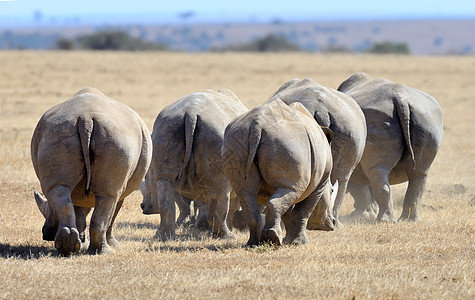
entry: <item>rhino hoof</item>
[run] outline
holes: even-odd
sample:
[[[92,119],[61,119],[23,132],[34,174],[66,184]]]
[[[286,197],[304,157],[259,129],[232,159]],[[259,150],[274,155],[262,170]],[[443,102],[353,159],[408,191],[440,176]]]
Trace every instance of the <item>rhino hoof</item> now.
[[[107,236],[107,241],[108,245],[112,247],[113,248],[118,248],[120,244],[114,236],[109,236],[108,238]]]
[[[62,227],[57,233],[55,239],[55,247],[60,255],[65,256],[69,256],[74,253],[79,252],[81,248],[81,242],[77,228]]]
[[[276,230],[271,228],[269,229],[265,229],[262,231],[261,238],[261,242],[269,242],[279,246],[282,244],[282,241],[279,235],[276,231]]]
[[[393,214],[392,214],[387,211],[381,215],[378,215],[377,221],[379,222],[388,223],[396,223],[396,219]]]
[[[158,229],[154,237],[156,239],[160,241],[176,240],[176,235],[174,231],[175,230],[162,230]]]
[[[216,234],[213,234],[214,239],[215,238],[224,239],[237,239],[236,235],[232,232],[229,230],[227,230],[227,231]]]
[[[91,255],[102,254],[100,255],[108,254],[112,252],[113,252],[113,248],[106,244],[99,248],[96,248],[92,247],[92,242],[87,251],[87,254]]]
[[[289,244],[294,245],[304,245],[309,243],[308,240],[308,238],[304,235],[302,235],[298,237],[291,241]]]

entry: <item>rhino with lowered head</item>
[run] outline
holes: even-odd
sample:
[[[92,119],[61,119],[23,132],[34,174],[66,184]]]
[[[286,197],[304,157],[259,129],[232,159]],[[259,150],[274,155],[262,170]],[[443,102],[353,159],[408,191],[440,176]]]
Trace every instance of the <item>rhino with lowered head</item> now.
[[[367,137],[365,149],[361,160],[350,179],[352,183],[350,191],[353,195],[367,195],[362,199],[355,198],[355,202],[366,201],[367,210],[371,211],[371,195],[375,199],[379,207],[377,220],[391,221],[395,220],[391,195],[390,185],[409,181],[404,200],[402,213],[400,219],[416,220],[418,218],[417,207],[422,196],[430,166],[434,160],[442,141],[443,127],[442,111],[437,101],[431,96],[419,90],[403,85],[394,83],[386,79],[374,79],[364,73],[356,73],[350,77],[339,86],[338,90],[345,93],[354,98],[361,108],[366,118],[367,130]]]
[[[331,149],[326,135],[302,104],[294,103],[289,106],[280,100],[276,100],[270,103],[259,106],[231,122],[226,128],[222,150],[224,169],[239,200],[250,231],[250,237],[246,245],[251,246],[268,241],[278,245],[282,244],[281,219],[284,223],[286,230],[285,243],[296,244],[308,244],[306,233],[307,222],[311,222],[313,227],[323,230],[333,230],[335,221],[331,213],[331,190],[330,175],[332,167]],[[265,225],[263,224],[258,204],[266,204]],[[331,131],[327,129],[327,134],[331,136]]]
[[[44,113],[36,127],[31,142],[31,155],[34,168],[41,185],[45,198],[35,191],[35,197],[39,209],[46,219],[42,231],[44,240],[53,241],[60,254],[67,256],[87,247],[87,240],[85,236],[87,214],[94,208],[90,224],[90,241],[88,253],[107,253],[119,244],[112,234],[112,225],[123,202],[124,198],[136,189],[142,181],[151,162],[152,145],[149,131],[140,116],[130,108],[106,96],[95,88],[85,88],[76,93],[72,98],[53,107]]]
[[[153,153],[151,166],[140,189],[144,196],[141,206],[144,214],[151,214],[160,213],[161,221],[155,237],[161,240],[174,239],[176,235],[175,230],[175,199],[183,196],[188,202],[191,198],[208,204],[208,222],[215,237],[226,238],[231,238],[235,237],[226,224],[230,197],[232,188],[223,171],[223,161],[221,157],[221,149],[225,129],[229,122],[248,110],[230,90],[223,89],[219,91],[207,90],[186,96],[165,107],[156,118],[152,131]]]
[[[323,86],[310,79],[299,80],[293,79],[282,85],[276,93],[271,97],[270,102],[280,99],[287,104],[298,102],[302,103],[318,123],[319,125],[328,127],[332,130],[334,137],[331,142],[331,146],[333,161],[333,167],[331,175],[332,182],[339,181],[338,190],[332,212],[339,226],[338,213],[344,198],[347,189],[347,185],[353,171],[359,162],[363,154],[367,134],[365,118],[363,113],[358,105],[353,98],[341,92]]]

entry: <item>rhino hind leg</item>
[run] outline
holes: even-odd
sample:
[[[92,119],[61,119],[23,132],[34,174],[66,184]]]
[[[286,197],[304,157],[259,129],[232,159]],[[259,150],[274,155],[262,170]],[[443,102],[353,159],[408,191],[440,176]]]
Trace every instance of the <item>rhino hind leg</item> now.
[[[270,242],[276,245],[282,245],[282,232],[281,225],[282,217],[289,209],[292,205],[298,198],[299,195],[293,191],[286,188],[276,188],[274,193],[268,201],[266,208],[265,225],[261,235],[261,242]]]
[[[60,255],[65,256],[69,256],[74,253],[79,252],[81,248],[81,243],[78,230],[73,227],[60,227],[56,235],[55,240],[55,247]]]
[[[310,216],[315,208],[317,203],[319,199],[316,195],[311,195],[302,201],[296,204],[283,215],[286,217],[283,217],[286,229],[286,235],[284,239],[284,243],[287,244],[299,245],[308,244],[308,239],[306,234],[307,222]]]
[[[405,220],[416,221],[418,218],[418,214],[417,210],[418,204],[422,196],[425,186],[427,176],[418,176],[413,178],[409,178],[409,181],[404,200],[403,205],[403,210],[399,220]]]
[[[117,196],[104,196],[96,194],[95,207],[91,218],[90,229],[90,243],[89,247],[87,251],[88,254],[105,254],[109,253],[113,251],[112,247],[108,244],[107,239],[107,232],[111,224],[118,198]]]
[[[79,232],[76,227],[76,218],[72,201],[70,196],[72,189],[64,185],[57,185],[50,190],[46,195],[50,205],[54,208],[58,217],[58,222],[59,226],[54,239],[54,245],[60,255],[67,256],[80,251],[81,243]]]
[[[108,245],[114,248],[118,248],[119,247],[119,243],[115,237],[114,236],[112,232],[114,222],[119,212],[124,201],[123,199],[118,202],[117,202],[115,210],[110,224],[106,232],[106,238]]]

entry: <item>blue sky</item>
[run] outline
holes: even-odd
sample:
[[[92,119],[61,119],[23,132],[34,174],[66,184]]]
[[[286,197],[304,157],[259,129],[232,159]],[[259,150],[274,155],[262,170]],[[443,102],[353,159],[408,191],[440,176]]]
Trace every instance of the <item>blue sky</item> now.
[[[10,1],[0,0],[0,25],[19,23],[33,23],[36,11],[36,21],[44,24],[48,23],[81,22],[112,22],[121,21],[152,22],[165,23],[182,21],[178,13],[193,10],[194,14],[187,22],[220,22],[243,21],[257,21],[266,22],[278,18],[285,21],[324,20],[344,20],[348,19],[365,20],[388,19],[441,18],[475,18],[475,1],[471,0],[430,1],[424,0],[375,1],[365,0],[326,0],[322,1],[310,0],[265,1],[247,0],[231,1],[215,0],[181,1],[120,0],[112,1],[90,0],[75,1],[55,0],[16,0]]]

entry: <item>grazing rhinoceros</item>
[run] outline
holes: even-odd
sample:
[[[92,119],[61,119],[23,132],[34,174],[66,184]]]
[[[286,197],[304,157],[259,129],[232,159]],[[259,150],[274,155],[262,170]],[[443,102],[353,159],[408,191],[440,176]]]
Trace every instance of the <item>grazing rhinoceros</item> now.
[[[284,223],[286,230],[285,243],[298,244],[308,243],[306,232],[307,222],[312,222],[313,226],[323,230],[333,230],[335,220],[331,214],[331,202],[330,195],[331,189],[330,176],[332,165],[331,149],[324,132],[301,103],[294,103],[289,106],[280,100],[276,100],[270,103],[259,106],[231,122],[226,128],[222,152],[224,169],[239,200],[250,230],[250,237],[246,245],[250,246],[269,241],[278,245],[282,243],[281,219]],[[265,224],[264,229],[258,204],[266,204]],[[326,129],[330,136],[331,131]]]
[[[59,254],[67,256],[88,246],[85,235],[87,213],[94,208],[90,226],[90,242],[88,253],[107,253],[119,244],[112,234],[112,225],[125,197],[135,190],[143,180],[151,161],[152,145],[149,131],[140,116],[130,108],[106,96],[95,88],[85,88],[76,93],[72,98],[49,109],[42,117],[36,127],[31,142],[31,153],[33,165],[46,199],[35,191],[35,196],[38,207],[46,219],[42,231],[44,240],[54,241]]]
[[[276,93],[271,97],[270,102],[280,99],[287,104],[298,102],[302,103],[318,123],[319,125],[329,127],[333,132],[334,138],[332,139],[331,146],[333,161],[333,166],[331,177],[332,182],[339,181],[339,186],[332,212],[336,219],[337,225],[340,225],[338,218],[338,213],[344,198],[347,189],[347,185],[353,171],[359,162],[363,154],[366,138],[366,125],[364,115],[357,103],[349,96],[333,89],[322,86],[310,79],[299,80],[293,79],[282,85]]]
[[[175,239],[175,198],[182,195],[190,199],[197,200],[208,204],[208,222],[215,237],[228,238],[235,237],[226,224],[230,196],[232,189],[230,184],[223,171],[223,161],[221,157],[221,149],[225,129],[229,122],[248,110],[231,91],[225,89],[218,91],[208,90],[186,96],[167,106],[160,112],[155,121],[152,133],[153,151],[152,162],[141,190],[144,196],[142,207],[144,214],[160,213],[161,219],[156,235],[160,240]]]
[[[429,95],[413,88],[392,82],[386,79],[372,79],[368,74],[358,73],[353,75],[341,84],[337,89],[353,97],[362,109],[366,119],[368,133],[364,153],[360,162],[349,181],[362,185],[360,193],[368,195],[372,193],[379,206],[378,220],[395,220],[390,189],[390,184],[396,184],[408,181],[408,186],[404,200],[403,209],[400,219],[417,220],[417,206],[423,193],[429,169],[441,144],[443,131],[442,111],[437,101]],[[368,206],[371,202],[366,200]]]

